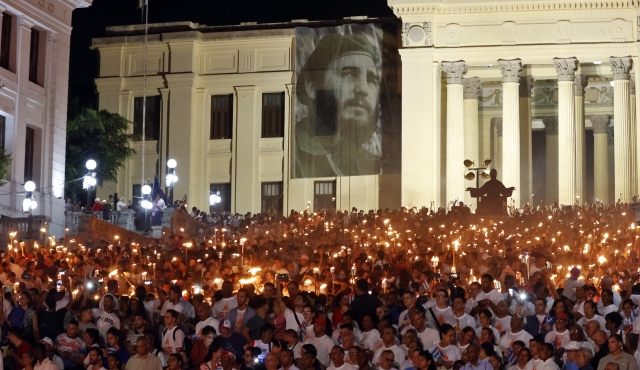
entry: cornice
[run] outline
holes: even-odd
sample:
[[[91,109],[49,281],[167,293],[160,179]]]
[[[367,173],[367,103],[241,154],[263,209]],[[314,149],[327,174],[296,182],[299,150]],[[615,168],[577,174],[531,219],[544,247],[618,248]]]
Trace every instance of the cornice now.
[[[450,14],[463,14],[468,13],[475,14],[479,13],[516,12],[544,12],[567,11],[592,11],[615,10],[628,10],[636,8],[640,6],[640,0],[606,1],[550,1],[541,1],[521,3],[495,3],[473,4],[406,4],[390,5],[396,16],[415,15]]]

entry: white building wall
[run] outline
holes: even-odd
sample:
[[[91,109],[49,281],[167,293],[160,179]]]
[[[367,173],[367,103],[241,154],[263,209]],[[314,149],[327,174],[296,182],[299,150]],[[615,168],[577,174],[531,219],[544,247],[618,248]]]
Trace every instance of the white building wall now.
[[[27,127],[35,129],[33,172],[32,180],[36,183],[35,196],[39,207],[32,214],[48,216],[51,220],[50,234],[62,235],[64,227],[64,196],[62,191],[64,186],[69,55],[72,11],[76,8],[89,6],[93,0],[6,0],[0,2],[0,11],[12,15],[9,69],[0,68],[0,115],[6,116],[5,150],[12,155],[13,160],[7,184],[0,188],[0,216],[5,217],[23,217],[22,202],[24,195],[25,140]],[[31,36],[32,28],[40,31],[38,69],[36,83],[29,81],[29,71]]]

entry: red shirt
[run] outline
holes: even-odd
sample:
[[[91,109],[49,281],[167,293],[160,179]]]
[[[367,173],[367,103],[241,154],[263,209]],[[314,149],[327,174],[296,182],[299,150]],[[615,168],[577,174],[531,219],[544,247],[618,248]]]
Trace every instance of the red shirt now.
[[[22,359],[23,354],[31,351],[31,346],[28,342],[24,341],[23,340],[17,348],[16,347],[15,353],[18,358]]]

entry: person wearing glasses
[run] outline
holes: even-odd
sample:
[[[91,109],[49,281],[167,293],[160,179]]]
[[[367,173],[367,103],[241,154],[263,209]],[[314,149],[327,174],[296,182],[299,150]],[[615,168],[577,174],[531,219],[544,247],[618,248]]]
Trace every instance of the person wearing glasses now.
[[[561,312],[556,314],[555,321],[554,330],[550,331],[545,337],[545,342],[553,345],[556,350],[563,350],[566,345],[570,342],[570,335],[569,330],[567,330],[568,317],[565,313]]]
[[[393,368],[394,360],[394,353],[390,350],[384,350],[381,354],[379,368],[378,366],[377,370],[390,370]]]

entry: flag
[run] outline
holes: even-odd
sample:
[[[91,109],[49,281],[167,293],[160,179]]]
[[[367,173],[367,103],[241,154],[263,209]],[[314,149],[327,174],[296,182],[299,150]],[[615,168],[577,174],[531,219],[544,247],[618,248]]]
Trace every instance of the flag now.
[[[434,361],[437,361],[443,358],[444,357],[442,352],[441,351],[437,345],[431,352],[432,358],[433,356]]]
[[[515,364],[518,358],[518,357],[515,352],[513,346],[509,347],[505,350],[505,357],[508,363],[513,364]]]

